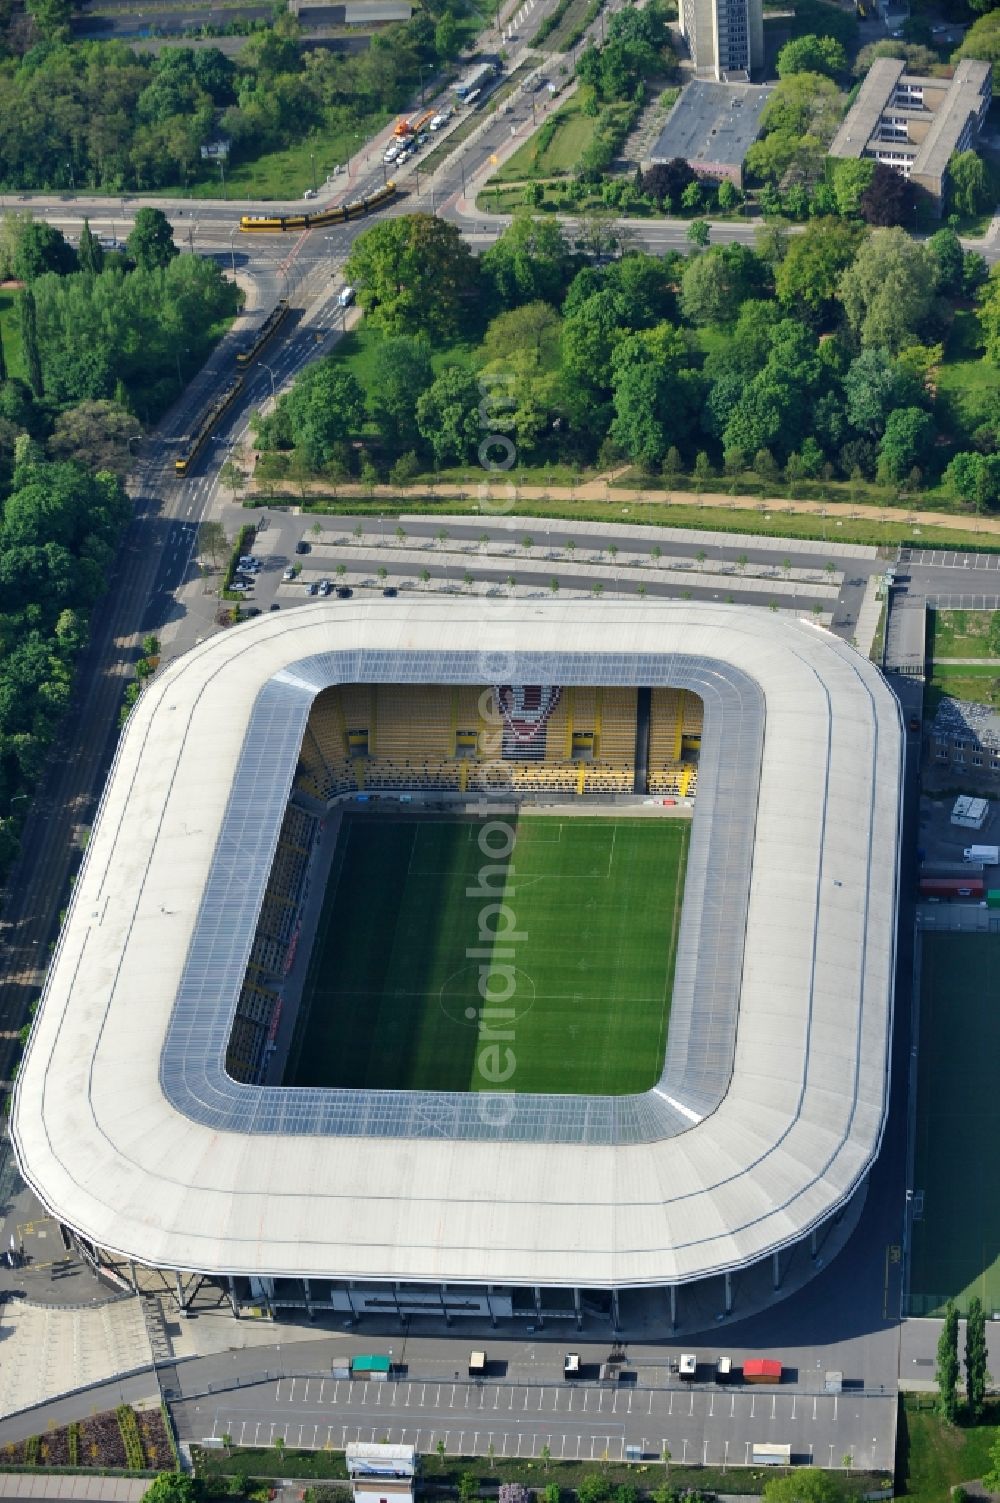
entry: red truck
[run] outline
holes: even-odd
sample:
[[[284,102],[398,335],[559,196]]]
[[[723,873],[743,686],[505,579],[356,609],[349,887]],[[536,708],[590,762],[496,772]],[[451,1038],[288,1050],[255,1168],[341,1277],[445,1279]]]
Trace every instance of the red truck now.
[[[782,1379],[783,1371],[781,1362],[771,1359],[750,1359],[743,1364],[743,1378],[746,1383],[753,1384],[779,1384]]]

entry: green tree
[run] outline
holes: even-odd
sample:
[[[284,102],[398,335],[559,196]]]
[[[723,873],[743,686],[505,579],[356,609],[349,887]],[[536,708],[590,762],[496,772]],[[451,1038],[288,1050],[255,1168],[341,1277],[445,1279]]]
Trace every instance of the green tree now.
[[[971,217],[988,209],[992,205],[993,197],[989,175],[984,162],[975,151],[970,149],[953,155],[948,165],[947,194],[949,206],[954,213]]]
[[[930,415],[919,407],[902,407],[890,412],[879,448],[878,473],[879,480],[897,483],[903,481],[914,467],[924,467],[928,460],[934,439],[934,423]]]
[[[392,334],[426,333],[430,337],[452,337],[477,316],[476,296],[480,275],[479,265],[462,238],[459,228],[435,216],[417,214],[386,218],[355,240],[344,274],[358,289],[358,301],[377,326]]]
[[[940,1415],[949,1423],[954,1423],[957,1412],[958,1401],[957,1390],[959,1375],[958,1342],[959,1321],[957,1309],[953,1301],[949,1300],[937,1346],[937,1361],[935,1377],[938,1388],[937,1408]]]
[[[44,394],[44,387],[38,337],[36,301],[31,287],[25,287],[20,296],[18,305],[20,330],[23,354],[29,385],[35,398],[40,399]]]
[[[740,191],[730,179],[724,178],[719,184],[717,197],[719,208],[722,212],[729,212],[736,208],[741,201]]]
[[[937,267],[932,251],[914,241],[900,228],[875,230],[861,245],[853,263],[840,277],[839,294],[849,325],[864,346],[882,347],[894,353],[915,336],[919,337],[931,312],[937,283]]]
[[[938,290],[953,296],[961,296],[964,289],[964,252],[958,236],[952,227],[944,227],[930,236],[927,242],[928,247],[934,256],[938,271]]]
[[[165,267],[178,254],[169,222],[163,212],[156,208],[144,207],[137,211],[131,231],[126,242],[128,254],[139,268],[146,271]]]
[[[434,37],[435,50],[441,62],[447,62],[453,59],[460,50],[461,42],[458,24],[453,13],[449,10],[442,15],[435,26]]]
[[[74,251],[60,231],[47,223],[28,219],[22,222],[13,259],[14,276],[29,284],[48,272],[63,276],[75,270],[77,259]]]
[[[78,245],[77,259],[80,270],[93,276],[101,275],[104,264],[104,253],[99,241],[90,229],[89,220],[85,217]]]
[[[710,247],[703,255],[692,258],[684,270],[681,288],[681,308],[686,318],[695,323],[726,325],[734,322],[743,303],[752,298],[763,297],[770,291],[769,270],[750,248],[740,244]]]
[[[518,214],[481,259],[483,273],[492,284],[500,303],[511,308],[538,301],[556,304],[560,302],[579,264],[579,258],[573,254],[556,219]]]
[[[461,1503],[470,1503],[479,1497],[479,1479],[473,1471],[465,1471],[460,1475],[458,1485],[458,1493]]]
[[[201,1495],[201,1487],[196,1479],[178,1472],[163,1472],[156,1476],[143,1497],[154,1503],[200,1503]]]
[[[332,459],[337,449],[363,422],[365,412],[363,394],[354,376],[333,358],[329,357],[306,368],[290,391],[279,398],[279,407],[288,424],[293,444],[311,468],[318,470]]]
[[[766,1503],[840,1503],[841,1491],[839,1480],[832,1473],[813,1467],[797,1467],[788,1475],[768,1479],[764,1486],[763,1497]]]
[[[33,19],[43,39],[47,42],[64,43],[70,41],[71,0],[26,0],[26,9]]]
[[[990,1463],[989,1469],[984,1473],[982,1480],[984,1487],[989,1491],[994,1493],[1000,1491],[1000,1435],[998,1437],[989,1451]]]
[[[884,349],[863,350],[851,364],[844,376],[843,383],[847,418],[855,429],[869,437],[879,437],[884,431],[890,415],[896,408],[917,406],[921,395],[920,384],[900,361],[893,360]]]
[[[860,212],[861,196],[870,183],[875,169],[875,163],[869,159],[842,158],[833,160],[832,169],[832,183],[838,211],[843,216],[857,216]]]
[[[421,395],[433,382],[429,345],[422,338],[411,336],[394,336],[377,341],[372,352],[369,409],[374,420],[385,438],[401,447],[414,445],[417,441],[416,406]]]
[[[710,236],[710,225],[704,220],[699,218],[692,221],[687,232],[687,239],[693,245],[703,248],[709,244]]]
[[[779,50],[776,67],[780,79],[784,79],[798,73],[806,72],[834,77],[847,71],[847,59],[844,47],[834,38],[809,33],[792,39]]]
[[[1000,499],[1000,456],[969,451],[963,451],[954,455],[947,467],[943,478],[946,485],[961,499],[973,505],[979,513],[995,506]]]
[[[970,1415],[975,1424],[980,1422],[985,1409],[986,1394],[990,1379],[987,1367],[988,1358],[985,1317],[981,1299],[974,1295],[970,1301],[967,1315],[965,1349],[966,1392]]]
[[[470,458],[481,435],[479,416],[479,385],[476,376],[470,371],[456,366],[445,370],[419,398],[416,410],[416,421],[421,434],[433,453],[435,462],[439,467],[451,463],[460,463]]]
[[[49,451],[55,458],[71,460],[92,471],[106,470],[124,475],[130,467],[130,444],[142,434],[141,425],[132,414],[111,400],[82,402],[61,412],[55,420],[48,444]]]
[[[210,559],[213,567],[217,570],[229,555],[230,544],[223,526],[221,522],[208,520],[198,524],[198,552],[200,557]]]
[[[841,275],[852,264],[864,233],[861,228],[839,219],[821,218],[810,221],[802,232],[790,238],[786,254],[775,271],[775,284],[779,299],[792,310],[804,309],[819,322],[828,319],[833,309]]]

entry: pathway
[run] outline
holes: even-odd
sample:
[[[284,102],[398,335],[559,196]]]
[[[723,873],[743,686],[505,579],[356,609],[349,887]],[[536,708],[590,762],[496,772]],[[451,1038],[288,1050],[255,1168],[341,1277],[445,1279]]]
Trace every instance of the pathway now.
[[[370,500],[387,499],[404,504],[406,500],[475,499],[496,517],[514,509],[517,501],[537,500],[555,502],[604,501],[669,507],[674,506],[739,511],[755,510],[764,518],[774,514],[824,516],[834,527],[846,520],[909,524],[915,529],[939,527],[975,532],[985,538],[1000,537],[1000,518],[917,510],[771,497],[763,499],[710,492],[684,492],[613,485],[611,477],[603,475],[579,484],[525,484],[480,482],[366,486],[358,483],[339,484],[333,489],[336,497],[362,497]],[[300,498],[311,493],[330,495],[330,481],[299,482],[255,480],[250,487],[251,496]]]

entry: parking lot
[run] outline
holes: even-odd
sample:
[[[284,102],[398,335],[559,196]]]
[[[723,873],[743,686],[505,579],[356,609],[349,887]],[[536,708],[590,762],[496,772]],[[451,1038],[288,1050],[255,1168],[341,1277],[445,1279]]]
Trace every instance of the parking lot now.
[[[794,1460],[826,1467],[893,1468],[896,1401],[891,1393],[867,1393],[859,1388],[838,1394],[792,1392],[781,1388],[719,1387],[702,1384],[654,1388],[622,1386],[413,1381],[365,1382],[314,1377],[281,1380],[175,1406],[182,1435],[195,1441],[230,1434],[237,1445],[272,1445],[278,1437],[291,1447],[342,1447],[354,1440],[415,1444],[426,1455],[443,1442],[448,1454],[542,1457],[545,1447],[553,1459],[626,1459],[626,1448],[637,1447],[645,1460],[658,1460],[666,1447],[675,1462],[711,1465],[750,1465],[755,1443],[790,1445]]]

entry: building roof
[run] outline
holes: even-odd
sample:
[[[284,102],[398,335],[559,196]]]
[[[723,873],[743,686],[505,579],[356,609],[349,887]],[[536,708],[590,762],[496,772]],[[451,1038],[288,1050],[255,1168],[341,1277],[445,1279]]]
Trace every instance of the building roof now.
[[[1000,713],[990,705],[946,697],[941,700],[933,722],[933,729],[936,735],[967,736],[984,748],[992,750],[1000,749]],[[957,803],[954,812],[959,812]]]
[[[881,117],[905,68],[905,62],[892,58],[877,58],[871,65],[845,118],[830,145],[829,154],[835,157],[860,158],[877,128]]]
[[[902,734],[897,703],[872,664],[818,626],[743,607],[689,603],[413,601],[320,602],[216,634],[171,665],[143,693],[119,746],[17,1083],[11,1123],[24,1178],[56,1216],[100,1245],[149,1264],[202,1272],[593,1286],[664,1284],[746,1265],[802,1237],[851,1195],[879,1147],[886,1105],[892,994]],[[704,698],[705,721],[664,1076],[644,1097],[605,1098],[277,1089],[238,1084],[224,1074],[225,1048],[309,708],[319,690],[335,682],[489,683],[500,673],[507,682],[688,685]]]
[[[928,130],[922,141],[910,144],[887,140],[881,144],[885,150],[904,155],[913,154],[911,175],[942,180],[970,117],[977,115],[984,96],[990,90],[991,68],[989,63],[973,59],[963,59],[958,64],[951,79],[925,77],[906,73],[904,61],[892,58],[879,58],[873,62],[849,111],[830,146],[830,156],[844,158],[860,158],[876,137],[880,122],[898,85],[902,84],[946,91],[935,111],[917,111],[916,115],[929,120]],[[913,110],[892,106],[893,117],[915,118]]]
[[[682,89],[650,154],[651,162],[664,162],[680,157],[697,169],[699,163],[741,167],[748,150],[759,134],[761,112],[772,90],[767,86],[718,83],[693,80]]]

